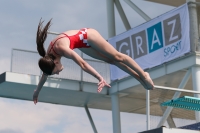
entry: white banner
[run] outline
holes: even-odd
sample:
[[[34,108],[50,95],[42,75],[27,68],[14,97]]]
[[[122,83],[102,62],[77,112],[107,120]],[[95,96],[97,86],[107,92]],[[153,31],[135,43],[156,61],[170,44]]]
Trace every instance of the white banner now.
[[[157,66],[181,56],[182,56],[186,53],[190,52],[190,48],[189,25],[189,19],[188,8],[187,4],[185,4],[168,12],[154,19],[153,19],[148,22],[134,28],[121,34],[109,39],[109,43],[113,45],[119,52],[126,54],[132,58],[144,69],[151,68]],[[120,79],[129,75],[115,66],[111,64],[111,80]]]

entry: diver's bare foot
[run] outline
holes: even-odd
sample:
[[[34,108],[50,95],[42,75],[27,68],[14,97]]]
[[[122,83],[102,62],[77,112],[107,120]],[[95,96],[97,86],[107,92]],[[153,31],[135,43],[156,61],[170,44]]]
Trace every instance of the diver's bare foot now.
[[[148,72],[145,72],[146,78],[144,79],[143,80],[146,85],[147,89],[149,90],[153,90],[154,88],[154,84]]]

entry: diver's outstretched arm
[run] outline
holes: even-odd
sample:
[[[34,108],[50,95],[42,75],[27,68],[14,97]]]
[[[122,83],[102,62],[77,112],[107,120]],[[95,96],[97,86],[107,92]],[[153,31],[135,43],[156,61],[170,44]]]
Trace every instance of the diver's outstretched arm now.
[[[43,86],[47,79],[48,75],[47,75],[43,73],[43,74],[36,89],[34,92],[33,97],[34,104],[36,104],[38,101],[38,97],[39,93],[41,90]]]

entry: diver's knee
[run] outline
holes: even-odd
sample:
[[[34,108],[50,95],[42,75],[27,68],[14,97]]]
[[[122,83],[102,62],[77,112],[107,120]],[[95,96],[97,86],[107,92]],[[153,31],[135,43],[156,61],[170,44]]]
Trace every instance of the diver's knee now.
[[[120,53],[117,54],[113,56],[113,61],[118,62],[123,62],[124,58],[124,56]]]

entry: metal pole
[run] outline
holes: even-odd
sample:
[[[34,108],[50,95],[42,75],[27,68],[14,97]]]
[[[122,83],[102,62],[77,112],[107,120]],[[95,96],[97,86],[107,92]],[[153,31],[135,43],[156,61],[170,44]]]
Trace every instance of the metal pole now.
[[[110,38],[116,35],[115,26],[115,21],[114,6],[114,0],[107,0],[107,15],[108,29],[108,37]]]
[[[163,86],[154,85],[154,88],[161,89],[171,90],[176,91],[183,92],[187,92],[195,94],[200,94],[200,91],[192,91],[187,89],[185,90],[180,89],[171,87],[167,87]]]
[[[150,91],[148,90],[146,90],[146,116],[147,126],[147,130],[150,130]]]
[[[198,41],[199,37],[198,34],[198,30],[197,15],[196,0],[186,0],[186,2],[188,2],[189,17],[190,21],[190,39],[191,47],[192,51],[200,51],[200,46],[198,45]]]
[[[198,41],[199,37],[198,33],[198,29],[197,12],[197,8],[196,4],[200,4],[195,2],[197,1],[195,0],[187,0],[188,4],[188,8],[190,17],[190,37],[191,47],[193,51],[200,51],[200,47]],[[192,77],[193,85],[193,89],[197,91],[200,91],[200,82],[199,84],[200,76],[200,68],[197,66],[193,66],[192,69]],[[195,112],[196,121],[199,122],[200,122],[200,113],[196,111]],[[199,95],[195,95],[196,97],[200,97]]]
[[[200,93],[200,67],[198,66],[193,66],[192,69],[192,76],[193,88],[195,91],[199,91]],[[198,122],[200,122],[200,112],[199,111],[195,111],[195,115],[197,123]],[[199,94],[194,94],[196,95],[194,96],[199,98],[200,96]]]
[[[129,0],[123,0],[134,10],[143,18],[147,21],[151,20],[151,18],[138,7],[131,1]]]
[[[88,117],[93,129],[94,133],[98,133],[92,118],[91,116],[88,108],[86,104],[85,106],[85,109]]]
[[[60,33],[49,31],[47,31],[48,34],[59,35]]]
[[[113,133],[121,133],[121,123],[120,118],[119,103],[119,99],[118,94],[113,94],[112,96],[111,94],[112,109],[112,113],[113,127]]]
[[[13,59],[13,50],[15,49],[12,49],[11,52],[11,62],[10,71],[12,72]]]
[[[115,4],[116,6],[120,16],[126,29],[127,30],[131,29],[131,27],[126,16],[122,7],[119,1],[120,0],[115,0]]]
[[[157,127],[161,127],[165,122],[170,114],[173,108],[174,107],[167,107],[166,111],[164,112],[163,116],[160,121]],[[184,88],[188,81],[190,77],[191,73],[191,69],[189,69],[182,80],[178,88]],[[174,90],[178,91],[179,90],[179,92],[176,92],[173,97],[173,99],[174,99],[178,98],[181,94],[180,90],[185,92],[189,90],[177,89],[173,88],[170,89],[170,87],[161,87],[157,86],[156,89],[158,87],[159,88],[166,89]]]

